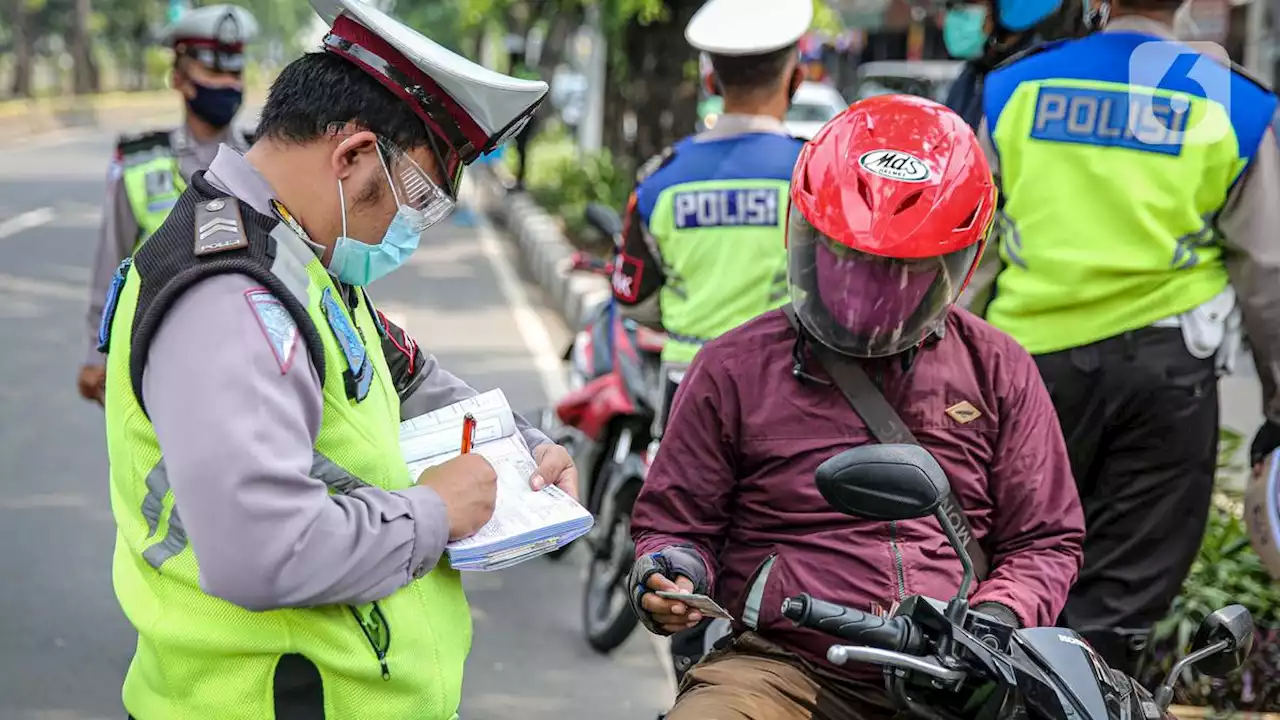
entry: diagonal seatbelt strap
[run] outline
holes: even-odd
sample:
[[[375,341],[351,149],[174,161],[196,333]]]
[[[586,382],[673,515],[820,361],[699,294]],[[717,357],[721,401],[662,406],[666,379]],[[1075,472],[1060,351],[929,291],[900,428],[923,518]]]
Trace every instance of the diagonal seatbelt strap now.
[[[871,434],[881,443],[921,445],[871,379],[858,363],[835,352],[815,340],[806,344],[854,410],[866,424]],[[971,558],[977,579],[985,580],[991,568],[987,555],[975,538],[969,519],[951,492],[940,505],[952,523]],[[789,304],[782,308],[788,320],[797,333],[804,333],[793,306]]]

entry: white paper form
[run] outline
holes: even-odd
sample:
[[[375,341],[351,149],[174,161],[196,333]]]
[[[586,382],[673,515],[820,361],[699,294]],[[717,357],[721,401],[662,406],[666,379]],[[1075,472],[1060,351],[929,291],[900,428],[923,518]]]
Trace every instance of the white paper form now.
[[[401,423],[401,445],[411,477],[416,480],[425,469],[446,462],[460,454],[463,419],[468,412],[478,420],[472,450],[488,459],[497,474],[497,495],[493,517],[476,535],[447,544],[451,565],[459,569],[495,570],[510,566],[556,549],[584,534],[594,522],[589,512],[566,493],[554,486],[535,492],[528,484],[537,466],[515,423],[514,414],[501,391],[495,390]]]

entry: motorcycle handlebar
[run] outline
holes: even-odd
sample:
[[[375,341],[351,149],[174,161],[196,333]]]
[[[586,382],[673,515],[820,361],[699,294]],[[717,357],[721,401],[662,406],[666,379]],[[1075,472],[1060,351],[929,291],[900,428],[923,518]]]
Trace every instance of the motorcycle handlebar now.
[[[856,644],[912,655],[924,655],[927,650],[926,639],[916,626],[907,617],[884,618],[815,598],[804,592],[798,596],[783,599],[782,614],[800,626],[811,628]]]

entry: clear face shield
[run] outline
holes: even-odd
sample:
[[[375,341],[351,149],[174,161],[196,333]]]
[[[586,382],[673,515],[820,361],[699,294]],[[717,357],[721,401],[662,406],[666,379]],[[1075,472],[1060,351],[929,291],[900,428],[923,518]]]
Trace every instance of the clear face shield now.
[[[956,302],[981,249],[982,242],[945,255],[916,259],[887,258],[860,252],[832,240],[816,230],[799,211],[790,212],[788,236],[789,282],[797,314],[805,327],[819,342],[849,356],[868,358],[894,355],[916,346],[941,329],[951,306]]]
[[[379,137],[377,141],[378,152],[390,187],[398,205],[409,209],[415,231],[421,233],[450,215],[456,207],[456,196],[440,186],[410,155],[389,141]]]

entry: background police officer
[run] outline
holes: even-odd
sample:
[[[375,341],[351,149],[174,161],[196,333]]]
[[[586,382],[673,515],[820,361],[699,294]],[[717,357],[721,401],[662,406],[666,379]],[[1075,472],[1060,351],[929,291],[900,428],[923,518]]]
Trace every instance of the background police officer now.
[[[1044,35],[1059,32],[1064,24],[1064,11],[1078,17],[1081,11],[1069,1],[1065,10],[1063,0],[977,0],[965,3],[953,2],[948,5],[943,27],[943,39],[949,55],[966,61],[961,74],[951,86],[944,104],[962,116],[971,127],[978,128],[982,114],[981,89],[984,76],[1000,63],[1017,53],[1027,50],[1043,40]]]
[[[724,110],[711,129],[680,141],[642,167],[626,212],[623,248],[613,276],[613,291],[626,316],[648,325],[664,327],[669,337],[662,356],[663,362],[688,363],[704,342],[786,301],[785,209],[790,177],[803,141],[791,136],[782,124],[791,98],[804,76],[795,46],[813,20],[810,0],[710,0],[693,17],[685,33],[690,44],[709,55],[715,92],[724,97]]]
[[[257,22],[250,12],[235,5],[212,5],[189,11],[167,29],[163,41],[175,51],[170,84],[185,99],[184,123],[177,128],[120,137],[110,169],[101,233],[91,280],[90,299],[86,322],[89,341],[85,362],[78,377],[79,393],[86,399],[101,403],[105,370],[97,339],[105,294],[116,267],[159,227],[194,172],[208,167],[222,143],[244,151],[251,140],[231,124],[241,105],[243,93],[244,44],[257,34]]]
[[[1218,430],[1217,376],[1239,348],[1232,338],[1240,310],[1263,388],[1265,423],[1252,444],[1254,461],[1280,442],[1280,248],[1275,235],[1280,219],[1280,160],[1275,125],[1277,96],[1226,63],[1221,49],[1172,42],[1174,15],[1182,0],[1136,0],[1112,5],[1110,23],[1098,34],[1042,49],[998,69],[986,79],[982,136],[1006,198],[999,273],[986,317],[1033,352],[1059,413],[1086,515],[1085,565],[1061,620],[1084,634],[1112,665],[1131,672],[1150,629],[1167,612],[1197,553],[1205,525],[1215,471]]]
[[[400,420],[476,394],[376,311],[365,288],[403,263],[416,248],[422,231],[447,216],[455,204],[463,167],[514,132],[547,92],[547,85],[498,75],[451,53],[361,0],[313,0],[318,13],[331,24],[323,50],[290,62],[275,81],[261,116],[260,137],[245,156],[224,145],[206,172],[197,172],[162,226],[116,273],[106,310],[107,387],[105,404],[113,515],[119,528],[113,570],[118,600],[141,637],[122,692],[127,710],[139,720],[166,718],[371,717],[452,720],[456,715],[472,628],[459,574],[442,558],[447,541],[474,534],[492,515],[496,497],[496,472],[480,454],[466,454],[411,477],[399,449]],[[529,480],[536,490],[551,482],[575,493],[576,474],[567,452],[521,421],[517,423],[538,464]]]

